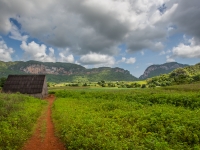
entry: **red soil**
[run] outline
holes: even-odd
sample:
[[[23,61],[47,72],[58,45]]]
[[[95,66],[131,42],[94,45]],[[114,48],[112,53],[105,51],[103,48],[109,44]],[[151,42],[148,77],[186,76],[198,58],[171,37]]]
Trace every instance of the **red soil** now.
[[[53,103],[55,99],[55,96],[53,95],[51,95],[44,100],[47,100],[48,102],[48,107],[44,114],[39,118],[37,124],[35,133],[33,134],[31,138],[27,141],[22,149],[25,150],[65,150],[65,148],[64,146],[54,134],[54,128],[51,116],[51,108]]]

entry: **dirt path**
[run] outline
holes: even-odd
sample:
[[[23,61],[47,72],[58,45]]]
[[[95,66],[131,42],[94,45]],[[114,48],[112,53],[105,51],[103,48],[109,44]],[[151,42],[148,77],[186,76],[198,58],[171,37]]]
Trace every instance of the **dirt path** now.
[[[55,99],[56,98],[52,95],[45,99],[48,101],[48,106],[44,113],[41,116],[38,120],[37,127],[36,125],[36,130],[32,137],[29,139],[22,149],[25,150],[65,150],[64,146],[54,134],[54,128],[51,116],[51,109],[53,102]]]

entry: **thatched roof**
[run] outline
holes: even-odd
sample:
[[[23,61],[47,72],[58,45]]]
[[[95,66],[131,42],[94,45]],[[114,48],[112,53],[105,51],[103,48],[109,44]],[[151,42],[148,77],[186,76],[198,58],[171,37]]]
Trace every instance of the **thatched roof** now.
[[[42,91],[45,79],[45,75],[9,75],[4,85],[3,90],[5,92],[13,92],[11,93],[19,92],[23,94],[31,94],[42,93]]]

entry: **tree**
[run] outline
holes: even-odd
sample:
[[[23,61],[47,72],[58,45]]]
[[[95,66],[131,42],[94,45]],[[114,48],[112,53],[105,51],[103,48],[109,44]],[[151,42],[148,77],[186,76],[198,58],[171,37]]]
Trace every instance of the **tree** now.
[[[149,84],[149,86],[147,87],[151,88],[155,88],[157,86],[154,84]]]
[[[190,76],[188,71],[183,68],[179,68],[175,70],[170,74],[170,77],[174,79],[175,82],[179,83],[183,83],[187,82],[187,78],[191,77]]]
[[[84,83],[83,86],[88,86],[87,83]]]
[[[100,82],[103,84],[105,84],[105,81],[103,80]]]
[[[146,88],[146,84],[142,84],[141,88]]]
[[[200,81],[200,74],[193,76],[193,80],[196,81]]]
[[[0,77],[0,87],[3,87],[7,79],[6,77],[2,77],[1,79]]]

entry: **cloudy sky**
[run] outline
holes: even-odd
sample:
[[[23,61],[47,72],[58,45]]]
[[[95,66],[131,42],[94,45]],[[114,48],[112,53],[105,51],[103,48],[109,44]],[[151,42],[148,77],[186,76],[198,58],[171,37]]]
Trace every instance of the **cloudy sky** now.
[[[32,1],[28,0],[0,0],[0,60],[5,61],[23,61],[34,60],[46,62],[66,62],[79,64],[89,68],[104,66],[115,67],[120,67],[130,71],[134,76],[139,77],[149,65],[176,61],[176,62],[193,65],[200,62],[200,0],[36,0]]]

